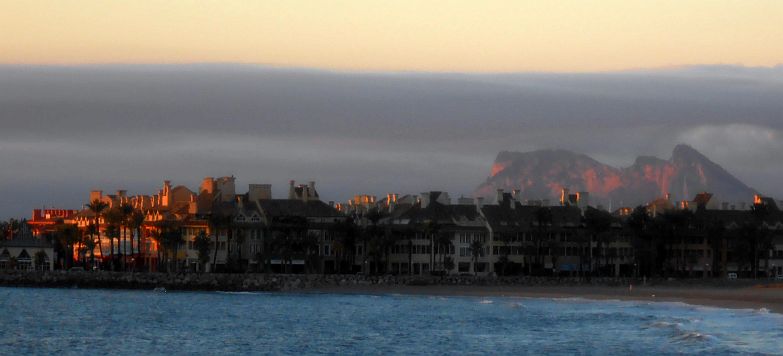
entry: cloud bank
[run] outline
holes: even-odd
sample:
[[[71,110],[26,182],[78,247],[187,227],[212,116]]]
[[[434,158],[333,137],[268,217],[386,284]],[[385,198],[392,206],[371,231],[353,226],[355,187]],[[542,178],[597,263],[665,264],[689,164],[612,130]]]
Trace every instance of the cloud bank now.
[[[487,175],[497,151],[561,148],[583,152],[615,166],[628,165],[638,154],[667,157],[675,143],[689,143],[758,191],[783,197],[778,181],[783,175],[783,158],[778,154],[783,146],[783,67],[761,68],[710,66],[609,73],[577,74],[518,73],[514,74],[349,73],[225,64],[219,65],[127,65],[62,67],[0,66],[0,217],[27,216],[31,208],[43,206],[81,207],[90,189],[127,189],[132,193],[155,192],[163,178],[195,188],[204,176],[237,175],[239,184],[272,182],[274,195],[284,196],[288,179],[317,181],[323,200],[344,200],[355,194],[415,193],[432,189],[447,190],[455,196],[469,194]]]

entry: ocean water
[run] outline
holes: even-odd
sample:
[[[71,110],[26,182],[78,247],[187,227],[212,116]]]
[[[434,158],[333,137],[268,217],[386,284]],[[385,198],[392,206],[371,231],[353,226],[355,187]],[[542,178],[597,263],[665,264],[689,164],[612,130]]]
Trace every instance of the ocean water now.
[[[657,355],[664,354],[783,354],[783,315],[760,310],[734,310],[681,304],[570,299],[546,299],[412,296],[402,295],[362,295],[255,293],[121,291],[116,290],[0,288],[0,355],[65,353],[70,354],[319,354],[537,354]]]

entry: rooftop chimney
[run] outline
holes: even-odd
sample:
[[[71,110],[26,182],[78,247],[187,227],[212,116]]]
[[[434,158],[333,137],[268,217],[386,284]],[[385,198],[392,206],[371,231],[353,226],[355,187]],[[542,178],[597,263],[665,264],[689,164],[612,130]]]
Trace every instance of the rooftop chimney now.
[[[295,180],[290,180],[289,183],[289,198],[287,199],[294,199],[296,198],[295,189]]]
[[[502,189],[497,189],[496,196],[496,200],[497,204],[501,204],[503,200],[503,196],[504,190]]]

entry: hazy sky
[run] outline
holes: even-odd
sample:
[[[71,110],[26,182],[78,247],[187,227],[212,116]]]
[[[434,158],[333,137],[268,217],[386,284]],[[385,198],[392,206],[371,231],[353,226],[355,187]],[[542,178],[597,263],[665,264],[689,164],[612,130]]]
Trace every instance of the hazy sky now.
[[[749,66],[771,66],[780,63],[783,52],[783,1],[773,0],[611,0],[579,1],[461,0],[439,1],[402,0],[388,1],[362,0],[202,1],[151,0],[138,1],[74,0],[70,1],[26,0],[22,1],[0,0],[0,63],[35,63],[39,64],[224,62],[355,70],[476,71],[538,71],[581,72],[663,67],[699,64],[739,64]]]
[[[754,188],[779,197],[783,196],[780,180],[783,174],[783,68],[699,67],[665,70],[588,74],[499,74],[355,73],[273,68],[245,65],[124,65],[63,67],[0,66],[0,217],[29,215],[31,209],[41,205],[78,208],[85,203],[90,189],[128,189],[131,194],[156,192],[164,178],[196,189],[204,176],[237,175],[240,193],[246,191],[247,183],[272,183],[275,196],[285,196],[289,179],[316,181],[323,200],[345,200],[357,193],[417,193],[428,190],[448,190],[453,196],[468,195],[485,179],[499,150],[573,149],[618,166],[630,165],[639,154],[669,157],[675,143],[689,143]]]

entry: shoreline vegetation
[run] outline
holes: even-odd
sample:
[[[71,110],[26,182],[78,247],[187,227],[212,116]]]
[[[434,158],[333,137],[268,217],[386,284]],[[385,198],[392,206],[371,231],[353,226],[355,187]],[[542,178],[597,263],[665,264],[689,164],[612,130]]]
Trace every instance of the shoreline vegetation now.
[[[783,314],[783,284],[764,280],[668,279],[653,279],[645,281],[626,278],[594,278],[590,279],[534,277],[483,277],[461,276],[432,277],[383,275],[379,276],[307,274],[303,275],[265,274],[182,274],[103,272],[37,272],[3,271],[0,275],[0,287],[87,288],[144,290],[213,291],[283,292],[354,294],[389,294],[451,296],[546,298],[581,298],[593,300],[618,300],[660,302],[674,302],[724,308],[764,310]]]

